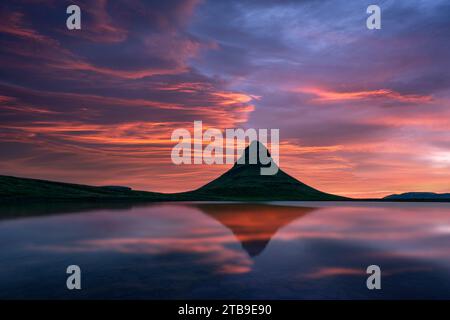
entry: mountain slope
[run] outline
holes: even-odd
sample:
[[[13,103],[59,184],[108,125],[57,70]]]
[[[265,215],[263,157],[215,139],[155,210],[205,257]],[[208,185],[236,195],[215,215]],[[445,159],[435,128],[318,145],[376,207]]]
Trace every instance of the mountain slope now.
[[[261,175],[260,168],[270,166],[262,164],[259,158],[259,149],[261,148],[270,158],[270,154],[263,144],[254,141],[258,154],[257,163],[249,165],[248,161],[244,164],[235,163],[233,167],[222,175],[204,186],[192,192],[186,193],[194,197],[215,200],[254,200],[269,201],[294,200],[298,201],[307,200],[344,200],[346,198],[322,192],[307,185],[297,180],[279,169],[275,175]],[[243,154],[244,159],[249,159],[250,149],[248,145]]]

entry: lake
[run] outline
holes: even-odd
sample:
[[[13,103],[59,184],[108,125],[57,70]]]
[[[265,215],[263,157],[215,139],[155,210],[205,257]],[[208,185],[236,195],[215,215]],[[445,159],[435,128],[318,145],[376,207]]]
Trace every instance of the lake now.
[[[409,298],[450,299],[450,204],[440,203],[298,202],[240,203],[196,202],[198,203],[118,204],[98,205],[82,204],[11,205],[1,207],[0,234],[0,299],[266,299],[404,299]],[[77,264],[81,269],[82,290],[67,290],[66,285],[66,267]],[[381,270],[381,290],[369,290],[366,285],[367,278],[366,267],[377,264]]]

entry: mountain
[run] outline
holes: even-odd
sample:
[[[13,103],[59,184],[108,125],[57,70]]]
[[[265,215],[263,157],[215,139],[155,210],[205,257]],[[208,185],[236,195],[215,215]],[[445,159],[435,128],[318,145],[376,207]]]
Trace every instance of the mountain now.
[[[0,200],[19,200],[23,199],[42,200],[49,199],[58,200],[121,200],[164,201],[199,201],[203,200],[226,201],[280,201],[285,200],[300,201],[317,200],[321,201],[328,200],[346,200],[347,198],[325,193],[304,184],[279,169],[275,175],[261,175],[260,169],[271,165],[263,165],[259,158],[259,151],[264,152],[270,157],[268,150],[260,142],[253,142],[253,147],[257,147],[258,157],[255,164],[236,162],[232,168],[216,179],[196,190],[188,192],[172,194],[165,194],[152,192],[136,191],[124,186],[108,186],[100,187],[23,178],[7,176],[0,176]],[[249,160],[251,146],[247,146],[242,156]]]
[[[267,167],[271,164],[263,165],[259,156],[260,149],[270,157],[270,154],[264,145],[259,142],[255,141],[251,143],[257,149],[257,160],[255,164],[249,164],[247,160],[244,164],[239,164],[241,161],[236,162],[232,168],[216,179],[194,191],[186,193],[195,198],[214,200],[242,200],[283,201],[326,200],[345,200],[346,198],[322,192],[307,185],[299,181],[278,168],[277,174],[271,175],[261,175],[261,168]],[[245,150],[242,156],[245,159],[249,159],[251,144]]]
[[[450,201],[450,193],[438,194],[439,193],[427,192],[406,192],[408,193],[396,194],[390,195],[383,198],[383,199],[388,200],[406,200],[411,201],[415,200],[422,201],[440,201],[444,200],[446,201]]]

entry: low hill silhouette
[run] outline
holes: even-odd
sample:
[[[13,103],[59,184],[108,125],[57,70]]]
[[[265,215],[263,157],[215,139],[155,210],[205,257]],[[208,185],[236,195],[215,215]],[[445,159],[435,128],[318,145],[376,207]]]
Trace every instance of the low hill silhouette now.
[[[0,200],[19,200],[23,199],[34,200],[76,200],[80,199],[91,200],[136,200],[140,199],[145,200],[164,200],[169,198],[160,193],[147,192],[141,191],[136,191],[126,188],[120,188],[100,187],[51,181],[35,179],[23,178],[8,176],[0,176]]]
[[[406,192],[408,193],[396,194],[390,195],[383,198],[384,200],[413,201],[450,201],[450,193],[442,193],[442,194],[430,192]]]

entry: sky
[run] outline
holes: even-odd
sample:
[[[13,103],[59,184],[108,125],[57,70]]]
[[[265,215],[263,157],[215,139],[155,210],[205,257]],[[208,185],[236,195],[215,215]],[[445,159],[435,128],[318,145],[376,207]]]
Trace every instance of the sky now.
[[[160,1],[116,0],[65,1],[57,0],[3,0],[0,5],[0,174],[95,185],[126,185],[135,189],[164,192],[187,191],[201,186],[225,172],[231,165],[174,165],[171,160],[171,151],[176,143],[170,140],[174,129],[185,128],[192,131],[194,121],[203,121],[204,128],[263,128],[280,130],[280,168],[299,180],[323,191],[351,197],[379,197],[394,193],[413,191],[450,192],[450,2],[446,0],[345,1],[335,0],[213,0]],[[76,3],[81,9],[81,30],[67,30],[66,7]],[[367,8],[372,3],[381,7],[381,30],[370,30],[366,28]]]

